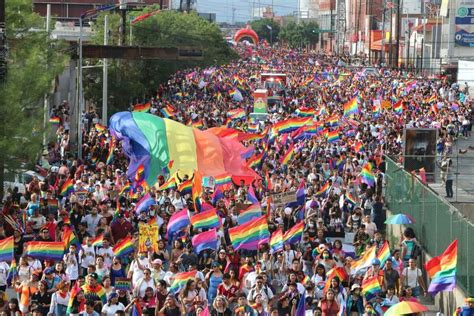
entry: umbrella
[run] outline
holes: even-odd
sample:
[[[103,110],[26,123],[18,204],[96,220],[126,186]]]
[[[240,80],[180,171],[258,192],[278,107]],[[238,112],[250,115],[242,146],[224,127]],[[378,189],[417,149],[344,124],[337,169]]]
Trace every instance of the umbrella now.
[[[398,303],[389,308],[384,314],[384,316],[396,316],[400,315],[416,313],[423,312],[428,310],[428,308],[420,304],[420,303],[408,301],[405,301]]]
[[[415,223],[415,221],[411,216],[404,214],[397,214],[388,218],[385,222],[385,224],[410,224]]]

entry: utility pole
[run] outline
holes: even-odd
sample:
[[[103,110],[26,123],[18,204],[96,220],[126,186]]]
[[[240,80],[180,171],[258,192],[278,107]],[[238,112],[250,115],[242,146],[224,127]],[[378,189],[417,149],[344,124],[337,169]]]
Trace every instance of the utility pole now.
[[[103,81],[102,102],[102,124],[106,126],[107,126],[108,98],[108,62],[107,58],[103,58]],[[108,15],[105,15],[104,20],[104,45],[107,46],[108,44]]]
[[[395,64],[398,68],[399,55],[400,43],[401,21],[401,11],[403,4],[403,0],[398,0],[397,13],[397,21],[396,25],[397,27],[396,34],[397,32],[396,43],[395,60]]]
[[[120,0],[120,4],[119,8],[121,12],[121,35],[119,41],[119,45],[121,46],[125,46],[126,42],[126,17],[127,7],[126,0]]]
[[[5,11],[5,0],[0,0],[0,84],[4,83],[6,79],[7,69],[7,55],[6,34]],[[4,166],[0,166],[1,169]]]
[[[232,7],[232,25],[235,25],[235,16],[236,8],[234,7]]]
[[[386,2],[387,1],[383,0],[383,4],[382,13],[383,11],[382,20],[382,30],[381,49],[381,55],[380,62],[381,60],[381,65],[383,65],[385,58],[385,36],[386,38],[385,31],[385,25],[386,7]]]

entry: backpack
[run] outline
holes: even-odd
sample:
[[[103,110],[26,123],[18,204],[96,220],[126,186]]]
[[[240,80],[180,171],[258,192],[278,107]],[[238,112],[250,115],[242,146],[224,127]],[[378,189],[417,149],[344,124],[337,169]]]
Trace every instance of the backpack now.
[[[415,241],[410,255],[411,260],[412,259],[416,259],[415,260],[422,254],[422,249],[420,245],[416,242]]]

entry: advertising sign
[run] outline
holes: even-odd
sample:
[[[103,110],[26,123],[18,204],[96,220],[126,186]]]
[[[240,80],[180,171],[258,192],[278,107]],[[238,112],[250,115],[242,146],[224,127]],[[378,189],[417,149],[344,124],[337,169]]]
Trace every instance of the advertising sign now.
[[[457,9],[455,19],[456,32],[455,33],[455,44],[461,46],[470,47],[474,47],[474,0],[465,0],[460,2]]]
[[[405,131],[404,154],[404,166],[406,171],[417,171],[423,168],[426,173],[428,182],[433,182],[436,163],[435,159],[436,155],[437,133],[437,129],[423,128],[407,128]]]

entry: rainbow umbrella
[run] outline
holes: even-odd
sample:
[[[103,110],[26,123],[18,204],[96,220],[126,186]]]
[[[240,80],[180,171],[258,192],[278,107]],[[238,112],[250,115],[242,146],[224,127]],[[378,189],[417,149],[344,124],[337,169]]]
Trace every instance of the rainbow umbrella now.
[[[384,314],[384,316],[395,316],[409,314],[423,312],[428,310],[428,308],[420,304],[421,303],[407,301],[403,301],[403,302],[398,303],[389,308]]]
[[[411,216],[404,214],[397,214],[388,218],[385,222],[385,224],[410,224],[415,223],[415,221]]]

